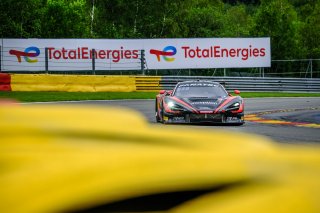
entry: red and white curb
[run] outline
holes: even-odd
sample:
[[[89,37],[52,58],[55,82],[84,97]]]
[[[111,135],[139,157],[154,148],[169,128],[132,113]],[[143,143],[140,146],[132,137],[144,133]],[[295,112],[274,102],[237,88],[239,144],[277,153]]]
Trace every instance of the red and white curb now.
[[[320,124],[307,122],[297,122],[281,120],[271,119],[263,117],[264,115],[276,113],[287,112],[300,111],[303,109],[295,109],[293,110],[280,110],[270,111],[258,113],[251,114],[245,115],[245,120],[248,121],[257,123],[270,124],[284,125],[301,127],[318,128],[320,128]],[[319,110],[320,108],[310,108],[307,110]]]

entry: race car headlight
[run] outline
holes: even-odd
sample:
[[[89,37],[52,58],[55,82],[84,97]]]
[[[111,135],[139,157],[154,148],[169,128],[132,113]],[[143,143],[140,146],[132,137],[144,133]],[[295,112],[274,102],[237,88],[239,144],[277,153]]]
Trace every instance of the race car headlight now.
[[[232,104],[228,107],[227,108],[226,110],[238,110],[240,107],[240,103],[238,102],[236,102]]]
[[[176,105],[172,102],[168,102],[168,106],[170,109],[174,107]]]
[[[172,101],[169,101],[167,104],[167,105],[170,110],[177,111],[184,111],[185,109],[181,106]]]

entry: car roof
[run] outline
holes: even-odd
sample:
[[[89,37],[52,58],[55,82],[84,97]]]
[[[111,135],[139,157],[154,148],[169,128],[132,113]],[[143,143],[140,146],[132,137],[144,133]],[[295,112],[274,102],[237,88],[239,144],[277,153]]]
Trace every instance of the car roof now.
[[[183,84],[198,83],[209,83],[219,85],[221,85],[217,82],[206,80],[192,80],[190,81],[183,81],[176,84],[178,85]]]

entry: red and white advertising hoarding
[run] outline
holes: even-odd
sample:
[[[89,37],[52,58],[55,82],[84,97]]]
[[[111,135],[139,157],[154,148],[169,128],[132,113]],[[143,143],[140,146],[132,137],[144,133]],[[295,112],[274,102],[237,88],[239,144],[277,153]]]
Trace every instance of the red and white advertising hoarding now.
[[[190,39],[1,39],[2,53],[2,71],[40,71],[45,69],[45,59],[47,56],[48,70],[66,71],[71,70],[92,70],[92,49],[95,49],[95,70],[130,70],[134,69],[139,70],[141,67],[141,50],[144,50],[145,58],[145,67],[148,69],[190,69],[213,68],[237,68],[260,67],[271,67],[271,59],[270,38],[194,38]],[[49,50],[45,56],[45,48]]]

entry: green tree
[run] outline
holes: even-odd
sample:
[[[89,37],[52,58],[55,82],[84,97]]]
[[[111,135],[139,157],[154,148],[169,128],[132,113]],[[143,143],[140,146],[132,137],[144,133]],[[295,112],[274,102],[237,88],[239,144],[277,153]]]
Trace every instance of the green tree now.
[[[182,24],[184,28],[183,37],[221,37],[221,32],[223,28],[223,11],[224,7],[223,3],[219,0],[214,1],[206,0],[200,0],[189,5],[190,7],[187,8],[184,15],[182,19]]]
[[[318,3],[314,5],[314,9],[306,18],[301,31],[303,43],[303,45],[306,49],[306,57],[308,58],[319,59],[320,57],[320,6],[320,2],[318,2]]]
[[[226,10],[223,23],[224,26],[221,33],[221,36],[226,37],[247,37],[251,36],[250,32],[251,26],[252,28],[253,22],[252,17],[248,14],[247,9],[247,7],[243,4],[239,4],[239,5],[228,7],[226,4]]]
[[[288,59],[299,58],[301,55],[300,49],[301,45],[300,39],[301,40],[299,33],[300,23],[298,19],[297,14],[292,5],[286,0],[275,0],[269,1],[265,0],[262,4],[258,9],[254,17],[254,24],[251,32],[253,36],[267,37],[271,37],[272,57],[274,59]]]
[[[95,37],[110,38],[123,38],[127,37],[131,34],[132,28],[131,28],[134,24],[133,20],[135,16],[134,15],[134,1],[126,2],[122,0],[109,0],[105,1],[94,1],[95,10],[94,15],[92,27],[92,32]]]
[[[42,34],[41,27],[42,10],[45,5],[45,1],[39,0],[1,0],[0,3],[1,12],[0,13],[0,27],[1,25],[0,37],[15,38],[20,38],[41,37]]]
[[[45,8],[43,12],[42,27],[42,38],[85,38],[90,36],[90,16],[85,0],[76,0],[72,1],[62,0],[48,0]]]
[[[186,1],[176,1],[160,0],[150,1],[136,0],[132,1],[112,0],[106,1],[95,1],[95,13],[93,25],[93,32],[97,37],[112,38],[149,38],[178,37],[181,32],[179,28],[183,25],[178,14],[180,15],[184,14],[186,2],[190,2],[190,0]]]

